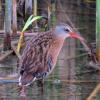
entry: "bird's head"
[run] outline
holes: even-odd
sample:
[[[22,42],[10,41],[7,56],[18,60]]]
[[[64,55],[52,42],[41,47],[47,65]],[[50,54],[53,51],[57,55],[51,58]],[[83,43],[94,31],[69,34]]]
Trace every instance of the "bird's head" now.
[[[81,35],[80,37],[80,34],[77,33],[73,31],[73,30],[69,25],[65,25],[61,24],[61,25],[56,26],[55,30],[55,34],[60,37],[64,39],[70,37],[71,38],[75,38],[80,40],[81,41],[85,40],[84,39]]]

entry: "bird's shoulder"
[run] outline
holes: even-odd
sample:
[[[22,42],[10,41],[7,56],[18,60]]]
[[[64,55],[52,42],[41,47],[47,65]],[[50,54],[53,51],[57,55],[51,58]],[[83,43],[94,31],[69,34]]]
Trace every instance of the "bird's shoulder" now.
[[[36,45],[35,46],[39,44],[40,46],[41,43],[48,42],[48,43],[52,40],[54,39],[54,33],[53,35],[52,30],[45,32],[39,32],[35,37],[31,38],[32,39],[28,42],[32,44],[32,45]]]

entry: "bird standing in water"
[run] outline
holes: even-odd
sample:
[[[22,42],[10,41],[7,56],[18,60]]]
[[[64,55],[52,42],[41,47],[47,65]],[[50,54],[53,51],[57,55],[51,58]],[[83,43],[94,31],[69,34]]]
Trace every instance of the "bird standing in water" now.
[[[29,85],[34,81],[40,79],[42,79],[48,76],[53,70],[55,66],[57,59],[57,58],[62,47],[65,39],[70,37],[72,38],[76,38],[80,40],[80,41],[84,41],[84,39],[78,34],[74,32],[73,32],[72,28],[68,25],[64,24],[59,24],[61,25],[58,25],[53,29],[47,32],[42,32],[35,36],[27,43],[22,55],[20,62],[20,73],[19,84],[22,88],[22,92],[24,91],[24,87]]]

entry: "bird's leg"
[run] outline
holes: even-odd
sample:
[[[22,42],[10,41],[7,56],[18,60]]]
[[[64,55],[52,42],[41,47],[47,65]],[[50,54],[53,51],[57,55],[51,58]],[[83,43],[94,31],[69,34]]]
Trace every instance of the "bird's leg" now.
[[[37,79],[37,86],[40,87],[41,91],[41,94],[43,94],[44,90],[44,80],[43,79],[39,79],[38,81]]]
[[[39,79],[38,81],[37,79],[37,85],[38,87],[42,87],[44,82],[43,79]]]
[[[20,95],[21,96],[25,97],[26,95],[26,86],[21,86]]]

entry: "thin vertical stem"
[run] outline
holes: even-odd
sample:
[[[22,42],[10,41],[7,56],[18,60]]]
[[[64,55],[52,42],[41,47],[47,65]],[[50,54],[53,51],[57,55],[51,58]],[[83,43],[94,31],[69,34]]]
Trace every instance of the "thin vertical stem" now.
[[[13,6],[13,26],[12,24],[13,30],[13,34],[16,34],[17,32],[17,11],[16,13],[17,9],[16,11],[17,4],[16,0],[12,0]]]
[[[10,37],[11,31],[11,24],[12,10],[12,0],[5,0],[5,28],[4,41],[4,48],[3,49],[4,51],[7,50],[11,49],[11,41]]]
[[[34,0],[34,16],[37,16],[37,0]]]
[[[37,0],[34,0],[34,13],[33,11],[34,16],[37,16]],[[38,32],[38,28],[37,21],[35,21],[35,23],[34,32]]]
[[[96,0],[96,42],[97,46],[96,44],[97,54],[97,59],[100,63],[100,7],[99,3],[100,5],[100,0]]]

